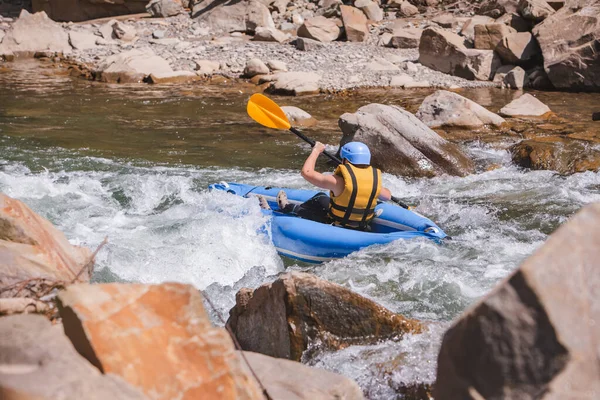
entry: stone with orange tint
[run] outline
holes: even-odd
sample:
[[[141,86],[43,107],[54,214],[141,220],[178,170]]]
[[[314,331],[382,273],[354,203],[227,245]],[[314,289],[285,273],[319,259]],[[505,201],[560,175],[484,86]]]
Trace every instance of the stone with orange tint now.
[[[231,339],[224,329],[213,327],[203,307],[201,295],[193,286],[172,283],[157,285],[125,284],[77,285],[71,286],[59,294],[60,309],[65,331],[79,353],[105,373],[118,375],[153,399],[178,399],[187,400],[203,398],[234,399],[263,399],[261,391],[256,381],[243,369]]]

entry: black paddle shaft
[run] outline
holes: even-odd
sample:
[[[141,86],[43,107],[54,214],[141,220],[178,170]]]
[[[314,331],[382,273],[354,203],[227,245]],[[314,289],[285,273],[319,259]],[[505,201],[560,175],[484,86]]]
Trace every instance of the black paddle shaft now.
[[[314,147],[316,142],[310,138],[306,136],[299,130],[291,126],[290,131],[299,137],[303,140],[311,145],[311,147]],[[396,197],[392,196],[391,200],[400,206],[406,209],[409,209],[409,206]],[[322,153],[324,154],[333,161],[339,164],[343,164],[341,160],[335,156],[325,151]]]

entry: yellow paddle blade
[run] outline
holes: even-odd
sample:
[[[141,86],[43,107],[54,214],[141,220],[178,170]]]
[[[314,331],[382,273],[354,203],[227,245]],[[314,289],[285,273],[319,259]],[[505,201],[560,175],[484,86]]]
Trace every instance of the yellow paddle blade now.
[[[282,109],[273,101],[267,97],[259,93],[252,95],[247,104],[247,112],[250,117],[261,125],[271,128],[280,129],[290,129],[291,125]]]

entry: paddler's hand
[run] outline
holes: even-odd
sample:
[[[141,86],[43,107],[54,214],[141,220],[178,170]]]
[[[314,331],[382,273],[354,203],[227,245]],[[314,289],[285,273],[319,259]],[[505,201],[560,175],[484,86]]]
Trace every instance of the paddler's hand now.
[[[322,143],[318,141],[316,141],[314,146],[312,150],[313,153],[322,154],[325,149],[325,145]]]

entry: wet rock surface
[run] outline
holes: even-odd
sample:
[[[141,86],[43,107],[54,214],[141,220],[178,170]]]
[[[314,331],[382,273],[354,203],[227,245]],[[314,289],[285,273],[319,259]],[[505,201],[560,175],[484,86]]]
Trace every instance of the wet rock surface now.
[[[533,96],[526,93],[505,106],[498,113],[503,116],[510,117],[524,116],[541,117],[551,112],[550,108]]]

